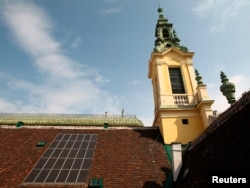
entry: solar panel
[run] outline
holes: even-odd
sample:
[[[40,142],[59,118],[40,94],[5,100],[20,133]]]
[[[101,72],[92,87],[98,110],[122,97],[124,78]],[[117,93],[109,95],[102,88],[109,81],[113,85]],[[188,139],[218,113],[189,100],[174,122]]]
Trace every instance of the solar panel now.
[[[95,148],[98,137],[98,134],[58,134],[54,140],[50,145],[43,155],[36,164],[30,173],[25,179],[23,183],[28,184],[32,183],[37,184],[48,184],[77,183],[82,183],[86,182]]]

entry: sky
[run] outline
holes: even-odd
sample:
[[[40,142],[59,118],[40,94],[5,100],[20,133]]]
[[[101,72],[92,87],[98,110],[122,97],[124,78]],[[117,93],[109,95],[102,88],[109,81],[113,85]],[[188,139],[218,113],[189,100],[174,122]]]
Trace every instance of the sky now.
[[[151,126],[154,118],[154,112],[153,91],[151,81],[148,77],[148,62],[154,47],[154,33],[158,14],[157,10],[160,5],[163,9],[163,14],[173,26],[177,33],[182,45],[188,47],[189,51],[194,52],[193,64],[202,77],[203,83],[207,85],[208,95],[215,101],[211,109],[222,112],[229,107],[226,99],[219,90],[221,83],[219,71],[223,71],[236,87],[236,99],[239,99],[242,93],[249,90],[250,50],[250,10],[250,0],[176,0],[172,1],[168,0],[97,0],[93,1],[81,0],[0,0],[0,113],[60,113],[83,114],[120,114],[124,108],[124,114],[135,115],[147,126]]]

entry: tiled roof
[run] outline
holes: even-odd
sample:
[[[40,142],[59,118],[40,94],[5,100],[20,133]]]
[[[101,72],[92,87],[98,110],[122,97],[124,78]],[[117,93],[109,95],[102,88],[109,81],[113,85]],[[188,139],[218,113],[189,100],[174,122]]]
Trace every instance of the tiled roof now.
[[[7,126],[0,128],[0,188],[15,187],[45,187],[42,185],[24,185],[23,181],[58,133],[98,134],[98,139],[89,174],[86,184],[88,184],[91,178],[103,178],[104,183],[104,187],[111,188],[124,187],[128,188],[133,187],[137,188],[140,187],[163,187],[165,181],[167,177],[170,166],[168,159],[163,146],[163,142],[158,129],[152,128],[125,128],[121,129],[111,128],[107,129],[95,128],[70,129],[64,128],[64,129],[52,127],[48,128],[37,128],[33,127],[27,128],[26,127],[16,128]],[[40,141],[45,141],[47,142],[44,148],[36,147],[36,144]],[[81,187],[83,186],[64,185],[54,187]]]
[[[221,174],[232,176],[237,175],[247,176],[249,173],[250,165],[249,161],[250,151],[250,147],[249,143],[250,139],[250,118],[249,114],[250,110],[250,91],[242,95],[242,97],[237,102],[215,120],[204,132],[204,133],[193,142],[183,159],[183,165],[176,184],[176,187],[207,187],[211,181],[211,176]]]
[[[11,125],[16,125],[18,122],[22,122],[27,125],[51,125],[58,126],[62,125],[81,126],[103,126],[104,123],[108,123],[110,127],[111,126],[126,126],[135,127],[137,126],[142,127],[144,123],[140,120],[134,115],[126,115],[92,114],[48,114],[26,113],[0,113],[0,124]]]

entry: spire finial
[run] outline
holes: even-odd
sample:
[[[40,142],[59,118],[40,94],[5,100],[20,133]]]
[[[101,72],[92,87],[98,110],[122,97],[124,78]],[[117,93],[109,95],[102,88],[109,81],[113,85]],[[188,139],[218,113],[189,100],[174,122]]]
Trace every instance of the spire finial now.
[[[196,75],[195,79],[196,79],[198,85],[203,85],[202,77],[200,75],[197,69],[195,69],[195,73]]]
[[[162,14],[163,10],[163,8],[159,7],[158,9],[158,13],[161,14]]]
[[[163,8],[161,8],[159,1],[158,3],[159,7],[157,11],[158,11],[160,19],[161,18],[163,18],[163,14],[162,11],[163,13]]]
[[[227,99],[229,104],[231,104],[231,105],[236,101],[235,98],[235,86],[231,81],[230,83],[227,77],[224,72],[223,73],[222,70],[220,75],[222,84],[220,87],[220,90]]]

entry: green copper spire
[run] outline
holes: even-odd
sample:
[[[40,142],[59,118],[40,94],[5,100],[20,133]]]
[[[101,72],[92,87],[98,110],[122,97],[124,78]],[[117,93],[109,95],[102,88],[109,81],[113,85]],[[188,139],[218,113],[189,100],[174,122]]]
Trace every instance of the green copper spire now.
[[[195,69],[195,73],[196,75],[195,79],[196,79],[198,85],[204,85],[202,79],[202,78],[199,73],[197,69]]]
[[[227,99],[229,104],[231,104],[231,105],[236,101],[235,98],[235,86],[231,81],[230,83],[227,77],[224,73],[224,71],[223,73],[222,70],[220,75],[222,84],[220,87],[220,90]]]
[[[157,21],[155,32],[155,36],[156,38],[155,43],[154,52],[162,52],[171,47],[176,47],[185,52],[189,51],[188,50],[187,47],[181,46],[180,44],[180,40],[177,36],[177,34],[175,30],[173,29],[173,25],[172,23],[168,23],[168,19],[165,18],[163,14],[163,8],[159,7],[158,9],[159,17]]]

